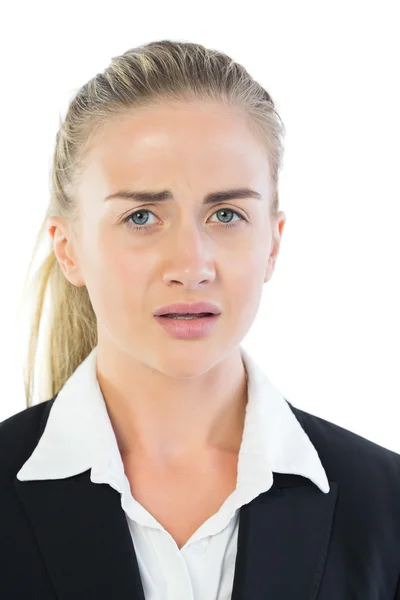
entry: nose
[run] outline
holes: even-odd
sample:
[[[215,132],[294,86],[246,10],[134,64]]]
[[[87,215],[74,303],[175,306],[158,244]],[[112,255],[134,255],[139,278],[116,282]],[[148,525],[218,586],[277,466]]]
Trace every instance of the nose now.
[[[173,235],[174,240],[166,254],[165,258],[164,281],[168,282],[177,281],[189,286],[193,286],[203,283],[212,281],[215,277],[215,268],[212,242],[209,237],[204,234],[196,227],[189,226],[183,227]]]

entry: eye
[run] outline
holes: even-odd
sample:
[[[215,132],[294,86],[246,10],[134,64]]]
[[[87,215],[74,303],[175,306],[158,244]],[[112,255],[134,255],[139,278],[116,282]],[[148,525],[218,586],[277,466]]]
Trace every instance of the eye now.
[[[156,225],[152,224],[132,224],[130,219],[138,215],[140,216],[146,213],[155,216],[153,212],[145,209],[140,209],[131,213],[123,219],[123,222],[126,223],[128,228],[139,230],[144,230],[153,228]],[[229,208],[222,208],[214,212],[212,216],[222,213],[235,215],[240,218],[236,221],[232,222],[220,223],[224,227],[236,227],[247,221],[238,211],[233,210]]]

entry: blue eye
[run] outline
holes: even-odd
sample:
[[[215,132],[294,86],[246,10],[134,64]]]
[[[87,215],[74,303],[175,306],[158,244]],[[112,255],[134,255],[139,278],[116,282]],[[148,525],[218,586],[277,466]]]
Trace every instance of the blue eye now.
[[[140,209],[131,213],[123,219],[123,222],[127,224],[128,228],[139,230],[147,230],[152,228],[155,226],[154,224],[150,225],[143,224],[143,225],[134,224],[129,220],[133,217],[145,213],[151,214],[155,216],[153,212],[146,209]],[[231,213],[239,217],[237,221],[226,223],[222,223],[222,227],[237,227],[247,220],[237,211],[233,210],[229,208],[222,208],[213,213],[214,215],[220,213],[226,212]]]

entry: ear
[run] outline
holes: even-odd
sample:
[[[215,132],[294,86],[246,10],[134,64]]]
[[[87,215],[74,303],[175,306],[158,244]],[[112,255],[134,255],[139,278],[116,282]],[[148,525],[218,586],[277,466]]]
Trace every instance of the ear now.
[[[271,252],[269,256],[264,279],[264,283],[269,281],[272,277],[274,270],[280,247],[281,240],[284,227],[286,220],[286,216],[283,211],[279,211],[275,217],[272,229],[272,247]]]
[[[72,231],[71,222],[61,217],[51,217],[47,219],[47,229],[52,240],[53,244],[53,249],[59,264],[67,280],[72,284],[78,287],[85,285],[85,281],[81,275],[78,262],[75,241]]]

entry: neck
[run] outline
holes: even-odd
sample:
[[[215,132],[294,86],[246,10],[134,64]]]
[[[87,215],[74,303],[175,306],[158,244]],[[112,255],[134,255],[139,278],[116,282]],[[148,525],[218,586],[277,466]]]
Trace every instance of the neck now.
[[[184,379],[178,376],[179,369],[172,362],[167,366],[163,360],[164,371],[131,356],[112,353],[99,345],[96,370],[99,383],[122,457],[132,456],[165,464],[173,464],[216,451],[238,454],[242,438],[247,400],[247,376],[240,352],[240,347],[236,349],[220,362],[212,366],[204,360],[202,370],[193,367],[192,373],[198,372],[197,376]]]

